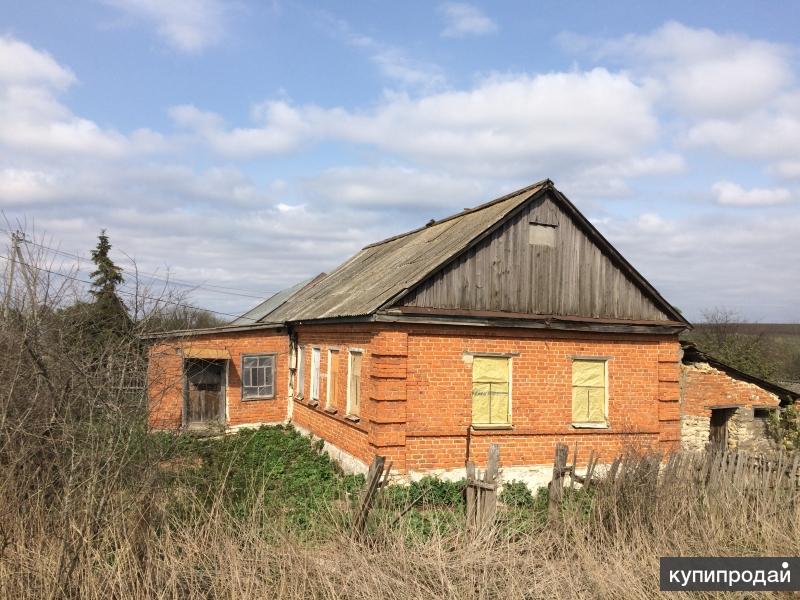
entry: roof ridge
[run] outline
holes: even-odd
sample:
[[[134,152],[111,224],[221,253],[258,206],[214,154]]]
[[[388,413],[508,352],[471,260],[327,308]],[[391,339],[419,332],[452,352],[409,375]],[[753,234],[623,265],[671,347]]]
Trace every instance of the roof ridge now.
[[[502,196],[468,209],[452,214],[441,219],[430,222],[425,225],[403,233],[397,234],[388,238],[366,245],[361,249],[364,250],[378,246],[404,237],[424,230],[430,227],[482,210],[536,188],[550,187],[554,186],[553,181],[547,178],[506,194]]]

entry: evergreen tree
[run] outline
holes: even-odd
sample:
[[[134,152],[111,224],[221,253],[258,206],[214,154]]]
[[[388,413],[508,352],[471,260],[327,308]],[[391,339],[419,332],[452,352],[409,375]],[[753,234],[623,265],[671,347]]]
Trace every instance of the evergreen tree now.
[[[97,329],[118,332],[126,330],[131,324],[131,320],[124,303],[118,295],[117,288],[124,283],[122,269],[115,264],[109,255],[111,245],[104,229],[98,237],[97,247],[90,253],[96,269],[89,275],[92,279],[92,287],[90,292],[94,298],[93,315]]]

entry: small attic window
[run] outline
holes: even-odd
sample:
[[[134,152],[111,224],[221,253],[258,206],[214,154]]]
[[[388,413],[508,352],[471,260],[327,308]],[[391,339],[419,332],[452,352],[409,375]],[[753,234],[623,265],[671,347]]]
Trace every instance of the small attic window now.
[[[555,246],[556,233],[558,225],[536,222],[531,221],[529,225],[529,241],[530,245],[553,247]]]

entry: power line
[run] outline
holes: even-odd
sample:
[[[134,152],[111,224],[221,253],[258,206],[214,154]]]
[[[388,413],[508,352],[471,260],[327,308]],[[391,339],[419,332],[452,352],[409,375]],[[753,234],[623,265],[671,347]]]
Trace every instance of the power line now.
[[[256,323],[259,319],[248,318],[237,314],[233,314],[199,307],[192,305],[163,299],[124,290],[117,290],[118,293],[138,298],[141,298],[172,305],[195,310],[208,312],[229,317],[238,318],[245,318]],[[22,261],[15,261],[20,265],[40,271],[66,278],[67,279],[93,286],[93,282],[78,278],[67,274],[26,263]],[[0,259],[11,261],[9,257],[0,254]]]
[[[172,278],[167,279],[155,273],[141,270],[136,269],[137,274],[144,275],[151,279],[168,283],[181,287],[204,289],[213,293],[224,294],[263,300],[270,295],[277,292],[267,290],[262,293],[247,289],[228,286],[224,286],[206,283],[199,284],[184,280]],[[36,246],[54,253],[87,262],[91,262],[90,258],[77,254],[54,248],[39,243],[32,240],[25,240],[26,243]],[[250,294],[235,293],[237,292],[248,292]],[[1,228],[0,227],[0,231],[9,231]],[[222,291],[225,290],[235,290],[236,292],[232,291]]]

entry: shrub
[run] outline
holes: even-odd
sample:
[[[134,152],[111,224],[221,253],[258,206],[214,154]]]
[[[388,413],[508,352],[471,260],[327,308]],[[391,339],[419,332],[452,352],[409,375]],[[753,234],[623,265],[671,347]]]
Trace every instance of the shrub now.
[[[521,481],[513,480],[503,486],[503,489],[500,495],[500,500],[506,505],[511,507],[526,508],[533,508],[535,504],[534,497],[529,488],[525,483]]]
[[[800,450],[800,412],[796,405],[790,405],[779,411],[773,411],[770,416],[767,422],[767,428],[770,435],[779,445],[787,450]]]

